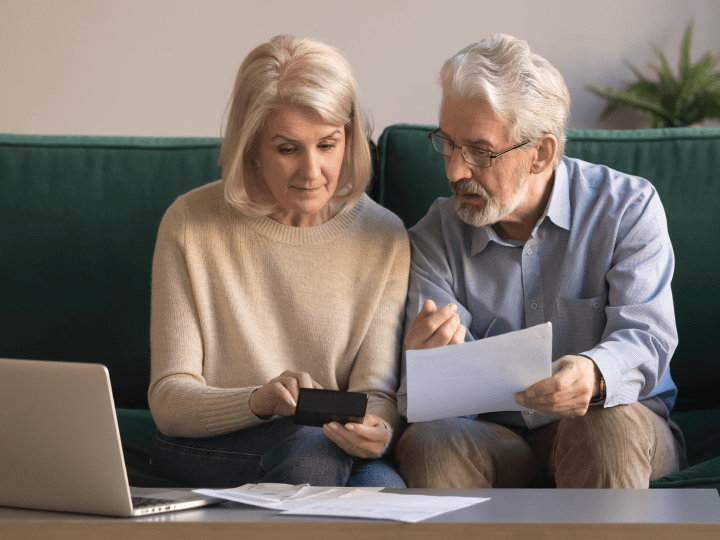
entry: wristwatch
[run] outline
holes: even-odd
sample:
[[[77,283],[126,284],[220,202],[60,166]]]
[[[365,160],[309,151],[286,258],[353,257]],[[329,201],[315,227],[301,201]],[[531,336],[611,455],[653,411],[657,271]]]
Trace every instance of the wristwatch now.
[[[604,378],[600,372],[599,385],[599,394],[592,397],[589,403],[594,404],[602,403],[606,398],[606,386]]]

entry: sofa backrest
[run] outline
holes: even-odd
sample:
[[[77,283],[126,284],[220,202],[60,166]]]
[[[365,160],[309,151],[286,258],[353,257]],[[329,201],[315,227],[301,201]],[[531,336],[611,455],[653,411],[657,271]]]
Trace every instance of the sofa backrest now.
[[[0,357],[105,363],[110,372],[117,407],[147,407],[146,393],[149,381],[149,328],[151,263],[158,226],[165,211],[178,195],[221,176],[217,163],[220,139],[193,139],[0,135]]]
[[[156,235],[162,215],[178,195],[221,177],[217,162],[220,140],[212,138],[161,138],[0,135],[0,357],[91,362],[101,362],[109,368],[118,407],[147,407],[146,392],[149,379],[149,328],[151,264]],[[720,364],[718,360],[720,288],[720,247],[716,242],[720,230],[720,128],[677,128],[657,130],[617,131],[569,131],[568,154],[647,178],[656,186],[665,207],[676,257],[673,287],[680,343],[672,363],[672,374],[680,389],[676,409],[720,406]],[[399,125],[388,127],[379,139],[376,178],[371,194],[401,217],[408,228],[421,218],[437,196],[449,196],[442,157],[431,150],[427,135],[435,126]]]
[[[586,161],[603,164],[620,171],[646,178],[656,186],[667,215],[669,231],[676,258],[676,267],[672,284],[679,337],[679,344],[671,365],[672,375],[679,389],[676,410],[717,407],[720,403],[720,314],[720,140],[720,128],[672,128],[662,129],[615,131],[601,130],[569,130],[566,154]],[[438,126],[398,124],[385,129],[378,142],[377,198],[379,202],[400,216],[408,229],[418,221],[437,197],[450,195],[442,157],[432,150],[427,134]]]

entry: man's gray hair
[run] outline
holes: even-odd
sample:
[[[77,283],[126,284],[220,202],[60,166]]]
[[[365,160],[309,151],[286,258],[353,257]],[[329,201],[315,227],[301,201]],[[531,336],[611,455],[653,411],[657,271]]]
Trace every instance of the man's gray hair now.
[[[440,73],[440,82],[443,98],[447,96],[462,99],[480,98],[488,102],[493,111],[505,121],[513,145],[529,139],[534,146],[544,134],[555,135],[558,145],[553,167],[557,168],[564,153],[566,141],[566,129],[570,107],[569,93],[562,75],[545,59],[531,52],[527,42],[505,34],[492,34],[488,40],[469,45],[445,62]]]

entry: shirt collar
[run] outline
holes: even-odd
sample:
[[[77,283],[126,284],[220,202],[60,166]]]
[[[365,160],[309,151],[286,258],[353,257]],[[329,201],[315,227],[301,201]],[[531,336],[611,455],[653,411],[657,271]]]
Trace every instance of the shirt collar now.
[[[531,236],[534,236],[539,226],[546,217],[549,217],[551,221],[560,227],[569,230],[571,225],[571,220],[568,173],[564,158],[554,172],[554,182],[550,198],[544,213],[536,225]],[[473,228],[470,256],[473,256],[483,251],[487,246],[490,241],[509,246],[514,245],[500,239],[490,225]]]
[[[565,161],[564,157],[555,171],[554,184],[546,214],[556,225],[566,230],[570,230],[571,224],[571,212],[569,192],[569,183],[567,167]]]

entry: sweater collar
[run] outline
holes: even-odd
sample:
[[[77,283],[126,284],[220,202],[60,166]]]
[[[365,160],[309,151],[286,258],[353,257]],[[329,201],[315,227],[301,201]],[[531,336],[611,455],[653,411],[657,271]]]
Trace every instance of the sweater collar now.
[[[356,202],[350,201],[331,219],[319,225],[310,227],[295,227],[282,224],[266,216],[255,218],[243,216],[246,224],[261,235],[281,243],[292,245],[306,245],[321,244],[332,240],[344,233],[356,222],[358,217],[366,205],[369,197],[364,193]]]

